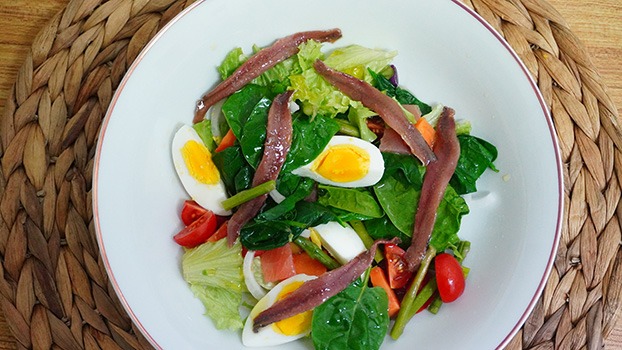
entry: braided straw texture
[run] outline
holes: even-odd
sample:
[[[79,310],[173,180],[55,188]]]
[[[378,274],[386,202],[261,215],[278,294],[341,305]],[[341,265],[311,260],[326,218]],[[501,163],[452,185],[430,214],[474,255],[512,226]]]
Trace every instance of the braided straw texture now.
[[[151,348],[123,310],[110,283],[96,245],[91,202],[91,186],[94,150],[102,120],[114,92],[131,63],[158,30],[193,1],[170,0],[73,0],[39,33],[18,75],[0,122],[0,151],[2,155],[0,171],[0,302],[19,349]],[[522,329],[510,343],[507,349],[599,349],[614,326],[621,302],[622,254],[619,248],[621,233],[619,224],[622,168],[622,135],[616,110],[584,47],[570,31],[559,13],[543,0],[463,0],[505,37],[518,53],[536,80],[551,110],[559,138],[564,165],[566,206],[564,212],[563,235],[553,270],[542,296]]]

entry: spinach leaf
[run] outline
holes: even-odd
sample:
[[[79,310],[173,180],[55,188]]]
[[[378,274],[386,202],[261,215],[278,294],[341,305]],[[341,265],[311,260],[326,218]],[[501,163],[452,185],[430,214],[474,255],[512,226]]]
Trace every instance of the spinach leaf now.
[[[463,216],[469,213],[469,209],[464,199],[456,193],[456,191],[449,185],[446,190],[443,198],[437,210],[437,215],[433,231],[430,240],[430,246],[434,247],[437,251],[441,252],[445,250],[451,245],[457,244],[460,240],[457,234],[460,227],[462,215]]]
[[[354,282],[344,290],[314,309],[312,321],[312,331],[311,335],[315,350],[350,350],[355,349],[368,350],[379,349],[387,332],[389,324],[388,307],[388,299],[385,291],[378,287],[370,288],[360,283]]]
[[[385,171],[382,178],[373,188],[379,203],[393,224],[400,232],[409,237],[412,236],[414,217],[421,190],[425,169],[415,157],[408,155],[401,155],[389,153],[383,153],[383,158],[385,162]]]
[[[386,237],[385,235],[400,237],[404,243],[404,236],[412,236],[415,215],[421,192],[421,187],[425,169],[412,156],[403,156],[385,153],[383,156],[385,160],[385,172],[382,179],[373,187],[376,196],[388,219],[383,223],[377,220],[365,223],[370,235],[375,238]],[[436,219],[430,243],[438,251],[442,251],[459,240],[457,235],[460,225],[462,216],[468,213],[469,209],[463,198],[449,185],[437,210]],[[386,225],[391,223],[383,233],[381,224]]]
[[[241,148],[238,143],[219,152],[213,154],[212,159],[217,168],[219,169],[222,180],[229,194],[232,195],[237,193],[242,190],[250,188],[254,172],[248,163],[244,159]]]
[[[348,211],[339,209],[338,208],[330,207],[331,211],[337,216],[337,220],[341,223],[358,220],[356,221],[363,221],[373,219],[375,218],[368,216],[361,214]]]
[[[248,83],[245,87],[231,95],[223,104],[222,111],[232,131],[238,140],[241,138],[244,126],[256,105],[264,98],[272,99],[269,90],[265,87]]]
[[[393,176],[397,172],[401,172],[405,175],[405,180],[414,187],[420,189],[422,185],[426,168],[413,156],[409,155],[403,155],[391,153],[383,153],[382,154],[385,165],[385,170],[383,177]]]
[[[375,194],[380,204],[388,217],[398,230],[408,237],[412,236],[414,218],[419,198],[421,193],[420,188],[416,188],[407,182],[403,173],[395,172],[393,176],[383,177],[377,184],[373,186]]]
[[[371,193],[363,189],[342,188],[338,187],[323,185],[318,186],[319,191],[318,202],[319,203],[325,206],[329,206],[353,213],[362,215],[367,217],[378,218],[383,216],[384,214],[381,207]]]
[[[282,202],[258,215],[256,219],[260,221],[266,221],[275,220],[282,216],[293,209],[294,209],[296,203],[306,198],[312,191],[315,184],[313,180],[306,178],[301,178],[302,180],[299,185],[294,192],[283,200]]]
[[[282,172],[289,172],[309,163],[317,157],[324,149],[330,140],[340,129],[339,124],[331,118],[317,115],[312,119],[308,116],[302,113],[295,113],[293,121],[293,128],[292,143],[284,164]]]
[[[285,222],[277,221],[268,222],[262,221],[256,221],[248,224],[243,227],[240,233],[240,241],[244,247],[250,250],[267,250],[280,247],[290,242],[290,240],[298,236],[302,230],[299,232],[294,232],[294,228]]]
[[[309,178],[307,178],[292,174],[291,172],[286,172],[282,170],[277,179],[277,184],[276,188],[279,193],[286,197],[290,196],[297,191],[299,187],[308,185],[310,183],[314,183],[314,181]]]
[[[381,218],[371,219],[363,222],[365,227],[369,234],[374,240],[381,239],[390,239],[395,237],[399,238],[401,242],[400,244],[403,248],[407,248],[411,241],[410,237],[404,234],[399,230],[393,224],[387,216]]]
[[[305,228],[311,227],[326,223],[330,221],[337,221],[337,217],[327,208],[317,203],[301,201],[295,204],[295,208],[290,211],[285,213],[280,217],[275,220],[265,221],[261,220],[261,215],[252,222],[244,226],[240,233],[240,239],[242,243],[247,249],[254,250],[265,250],[277,248],[291,241],[300,235]]]
[[[418,106],[423,116],[424,115],[431,112],[432,108],[427,104],[423,102],[416,98],[413,94],[406,90],[399,87],[394,86],[387,78],[370,70],[370,73],[374,79],[374,86],[379,90],[385,92],[389,96],[395,98],[401,105],[408,104],[413,104]]]
[[[460,145],[461,151],[455,172],[450,181],[450,183],[456,190],[460,194],[464,194],[471,193],[476,191],[476,182],[487,168],[497,171],[493,163],[498,154],[496,147],[488,142],[479,138],[469,135],[459,135],[458,138]]]
[[[255,169],[256,169],[263,155],[263,149],[266,136],[268,113],[272,101],[266,98],[262,98],[254,107],[242,127],[242,135],[239,140],[244,156],[250,165]]]

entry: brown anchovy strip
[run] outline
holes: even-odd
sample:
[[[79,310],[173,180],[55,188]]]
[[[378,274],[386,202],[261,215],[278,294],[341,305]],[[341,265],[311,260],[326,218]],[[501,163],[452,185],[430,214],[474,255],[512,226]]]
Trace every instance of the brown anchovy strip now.
[[[378,240],[366,251],[361,253],[346,264],[336,269],[327,272],[315,279],[307,281],[294,291],[284,298],[277,301],[269,308],[263,311],[256,316],[253,321],[253,331],[256,333],[261,328],[301,313],[312,309],[321,304],[329,298],[337,294],[343,290],[356,279],[360,277],[373,261],[378,244],[398,243],[399,239],[394,239],[390,241]]]
[[[198,123],[203,119],[208,109],[217,102],[229,96],[272,67],[297,53],[299,45],[309,40],[314,40],[320,42],[334,42],[342,36],[340,29],[336,28],[331,30],[321,31],[313,31],[301,32],[279,39],[271,46],[261,50],[251,57],[244,63],[230,76],[213,89],[204,95],[197,105],[193,122]]]
[[[271,180],[276,180],[282,167],[291,146],[292,132],[292,120],[291,113],[289,109],[289,101],[293,91],[290,90],[277,96],[274,100],[269,110],[267,123],[266,138],[264,145],[264,153],[253,177],[252,186],[254,187]],[[267,198],[267,194],[255,198],[241,205],[233,215],[229,221],[227,229],[227,242],[231,247],[237,238],[242,227],[258,213]]]
[[[460,153],[460,147],[455,130],[454,109],[445,107],[438,122],[436,129],[437,130],[434,151],[438,160],[430,164],[427,168],[422,187],[421,194],[415,218],[411,245],[407,250],[405,257],[409,271],[416,271],[426,251],[436,219],[436,212],[444,194],[449,181],[455,170]]]
[[[383,93],[366,82],[349,75],[330,68],[318,59],[314,64],[314,69],[329,82],[350,98],[361,102],[364,106],[379,114],[386,124],[400,135],[408,146],[413,154],[425,165],[436,160],[436,156],[431,149],[415,126],[407,120],[401,107],[398,102]]]

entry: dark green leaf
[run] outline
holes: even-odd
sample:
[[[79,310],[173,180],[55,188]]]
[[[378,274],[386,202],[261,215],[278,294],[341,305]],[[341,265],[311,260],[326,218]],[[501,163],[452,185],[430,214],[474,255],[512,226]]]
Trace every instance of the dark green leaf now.
[[[303,179],[300,184],[297,188],[292,194],[287,197],[280,203],[266,211],[260,214],[256,218],[256,220],[261,221],[268,221],[275,220],[282,216],[293,209],[298,202],[306,198],[312,191],[315,183],[312,179],[302,178]]]
[[[496,172],[493,162],[497,157],[497,150],[495,146],[482,139],[468,135],[459,135],[458,138],[460,145],[461,151],[455,172],[450,181],[450,183],[456,190],[460,194],[472,193],[476,191],[476,182],[488,167]]]
[[[394,86],[387,78],[370,70],[370,73],[374,79],[374,86],[379,90],[385,92],[389,96],[395,98],[399,103],[403,105],[408,104],[417,105],[421,111],[422,115],[429,113],[432,109],[429,105],[423,102],[416,98],[413,94],[406,90],[399,87]]]
[[[416,188],[407,182],[403,173],[397,172],[391,176],[382,178],[373,188],[380,204],[391,221],[399,231],[408,236],[412,236],[414,218],[420,194],[420,188]]]
[[[242,135],[244,125],[248,119],[256,105],[264,98],[272,99],[269,91],[266,87],[250,84],[231,95],[224,103],[222,107],[222,111],[228,123],[237,139],[239,140]]]
[[[229,194],[232,195],[240,191],[250,187],[254,172],[245,160],[239,145],[235,143],[235,145],[227,148],[219,152],[214,153],[212,157],[214,163],[219,170],[222,179]]]
[[[291,226],[285,222],[276,221],[272,222],[253,222],[248,224],[243,227],[240,233],[240,240],[243,246],[250,250],[267,250],[280,247],[288,243],[292,239],[300,234],[293,231]]]
[[[271,103],[271,100],[263,97],[254,107],[242,127],[242,136],[238,139],[242,149],[242,151],[247,161],[252,167],[256,169],[263,155],[263,149],[266,137],[266,133],[268,114]]]
[[[378,287],[370,288],[359,283],[353,283],[344,290],[331,298],[316,308],[313,313],[311,337],[316,350],[372,350],[379,349],[386,335],[389,326],[388,307],[388,299],[384,290]]]
[[[437,215],[434,227],[430,241],[430,246],[434,247],[437,251],[442,252],[450,246],[457,244],[460,240],[457,234],[460,227],[462,215],[463,216],[469,213],[469,209],[464,199],[458,195],[452,187],[448,186],[437,211]]]
[[[374,240],[381,239],[390,239],[395,237],[399,238],[401,242],[400,245],[405,248],[410,244],[411,240],[409,236],[405,235],[395,227],[388,217],[386,216],[381,218],[368,220],[363,222],[368,233]]]
[[[330,118],[319,115],[315,116],[313,120],[309,117],[301,113],[296,113],[293,122],[293,128],[292,143],[283,168],[282,172],[289,172],[309,163],[317,157],[324,149],[332,137],[339,131],[340,127],[336,121]]]
[[[345,188],[323,185],[318,186],[319,191],[318,202],[323,205],[332,207],[368,217],[377,218],[382,217],[384,214],[378,203],[371,193],[366,190],[362,189]]]
[[[315,226],[326,223],[330,221],[336,221],[337,217],[327,208],[317,203],[301,201],[295,204],[295,208],[287,212],[275,220],[267,221],[262,221],[256,220],[244,226],[240,233],[240,238],[242,243],[247,249],[254,250],[264,250],[273,249],[282,246],[296,238],[306,228]]]

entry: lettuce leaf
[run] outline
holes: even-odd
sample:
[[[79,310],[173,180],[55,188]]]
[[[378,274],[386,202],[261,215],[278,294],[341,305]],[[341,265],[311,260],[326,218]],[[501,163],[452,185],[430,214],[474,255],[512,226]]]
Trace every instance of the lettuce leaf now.
[[[205,315],[209,317],[214,323],[216,328],[220,330],[227,329],[235,331],[243,328],[243,323],[239,313],[239,306],[242,301],[242,295],[225,288],[199,285],[191,285],[190,288],[195,296],[202,301],[205,308]]]
[[[243,325],[242,319],[239,313],[239,308],[242,302],[242,293],[246,290],[243,280],[241,246],[239,242],[228,248],[225,238],[215,242],[208,242],[191,249],[186,250],[182,258],[182,274],[185,280],[189,283],[194,295],[202,302],[206,309],[206,313],[213,321],[218,329],[229,329],[234,330],[241,329]]]
[[[319,50],[320,44],[313,42],[308,42],[309,47],[302,47],[297,56],[302,72],[294,75],[290,76],[291,89],[295,91],[293,98],[301,101],[303,112],[308,115],[314,116],[320,114],[332,117],[347,111],[349,107],[365,109],[360,102],[352,100],[323,79],[312,67],[314,60],[322,58]],[[368,69],[379,71],[387,67],[391,61],[396,55],[395,51],[389,52],[381,50],[367,48],[357,45],[352,45],[333,51],[324,61],[328,66],[371,83],[373,79]]]

